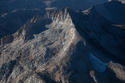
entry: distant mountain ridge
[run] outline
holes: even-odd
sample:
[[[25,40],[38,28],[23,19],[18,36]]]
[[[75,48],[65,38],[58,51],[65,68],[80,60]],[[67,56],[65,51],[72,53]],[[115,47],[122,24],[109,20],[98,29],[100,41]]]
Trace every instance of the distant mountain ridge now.
[[[112,22],[117,24],[117,23],[121,24],[125,24],[125,15],[124,17],[125,13],[125,4],[123,4],[117,0],[112,0],[111,2],[107,2],[107,3],[94,6],[97,12],[103,16],[107,19],[111,21]]]
[[[40,8],[55,7],[59,9],[62,8],[68,7],[74,9],[86,9],[94,5],[106,2],[108,0],[95,0],[97,1],[93,0],[34,0],[36,1],[30,0],[1,0],[0,3],[0,15],[3,11],[4,13],[8,12],[12,11],[12,10],[25,8],[25,9]]]

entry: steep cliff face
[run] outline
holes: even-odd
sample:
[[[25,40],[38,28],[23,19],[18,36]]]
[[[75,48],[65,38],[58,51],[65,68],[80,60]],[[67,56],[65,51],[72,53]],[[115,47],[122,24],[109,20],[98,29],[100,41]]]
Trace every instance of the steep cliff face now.
[[[52,9],[48,9],[43,13],[33,15],[33,17],[25,21],[23,26],[14,33],[0,39],[0,83],[84,83],[82,82],[89,83],[125,83],[125,70],[124,63],[125,59],[124,57],[125,51],[124,52],[125,46],[124,47],[125,38],[125,32],[123,24],[115,23],[115,24],[110,20],[97,11],[96,7],[92,8],[84,11],[74,11],[70,9],[66,8],[60,10]],[[115,14],[112,11],[111,14]],[[112,3],[110,1],[109,5]],[[118,11],[120,10],[115,10]]]

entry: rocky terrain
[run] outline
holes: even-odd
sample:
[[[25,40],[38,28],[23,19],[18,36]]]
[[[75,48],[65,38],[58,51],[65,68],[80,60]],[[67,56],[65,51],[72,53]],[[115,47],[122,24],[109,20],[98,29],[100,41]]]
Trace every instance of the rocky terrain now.
[[[38,8],[36,9],[28,9],[14,10],[0,17],[0,59],[0,83],[85,83],[125,83],[125,43],[124,45],[125,39],[125,19],[124,21],[125,15],[125,4],[121,3],[121,2],[112,0],[112,1],[101,4],[96,5],[88,9],[84,10],[79,10],[77,11],[71,8],[65,8],[61,9],[51,8],[43,10]],[[66,0],[59,0],[64,1]],[[12,0],[15,1],[17,0]]]

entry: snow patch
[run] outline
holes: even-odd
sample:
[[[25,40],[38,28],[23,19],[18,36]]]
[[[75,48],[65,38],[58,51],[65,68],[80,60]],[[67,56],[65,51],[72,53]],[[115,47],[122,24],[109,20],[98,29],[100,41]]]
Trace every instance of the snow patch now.
[[[93,67],[96,71],[101,72],[105,72],[106,68],[106,64],[104,63],[96,57],[91,53],[89,55],[89,60],[90,60]]]

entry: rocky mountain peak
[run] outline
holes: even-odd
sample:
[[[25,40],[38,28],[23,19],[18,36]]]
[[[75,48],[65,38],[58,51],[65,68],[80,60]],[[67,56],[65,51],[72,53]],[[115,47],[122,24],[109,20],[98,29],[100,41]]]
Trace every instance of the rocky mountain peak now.
[[[46,11],[41,18],[41,16],[35,16],[31,19],[18,30],[14,35],[15,38],[20,38],[24,39],[24,40],[28,38],[28,39],[33,37],[34,34],[37,34],[45,30],[46,30],[51,27],[56,28],[56,27],[59,28],[58,26],[65,25],[69,25],[67,24],[71,25],[69,24],[73,25],[72,22],[72,18],[70,17],[69,10],[68,8],[64,8],[66,9],[58,10],[57,9],[51,10],[46,10]]]
[[[68,8],[61,9],[55,8],[46,8],[45,10],[37,9],[37,11],[33,9],[31,10],[26,10],[16,11],[9,13],[2,17],[1,24],[0,25],[3,29],[7,23],[9,27],[13,23],[20,24],[20,27],[14,26],[17,30],[7,36],[1,38],[0,41],[0,83],[84,83],[82,82],[89,83],[125,83],[125,55],[124,57],[125,51],[125,43],[124,45],[125,40],[124,13],[124,9],[125,5],[124,4],[111,1],[106,3],[94,6],[85,11],[81,10],[76,11]],[[65,0],[57,0],[59,1],[68,2]],[[3,20],[7,20],[10,19],[8,23]],[[94,3],[92,0],[88,0],[89,2]],[[65,7],[66,4],[62,4],[62,7]],[[47,0],[48,5],[50,4],[49,0]],[[16,18],[16,22],[12,19]],[[77,1],[71,3],[76,3]],[[16,2],[16,0],[13,1]],[[80,1],[82,0],[77,0]]]

